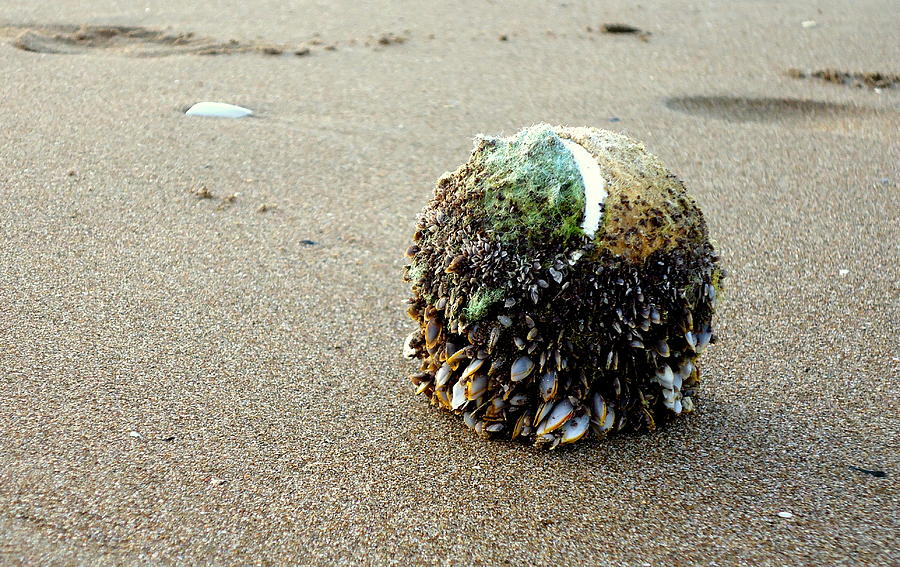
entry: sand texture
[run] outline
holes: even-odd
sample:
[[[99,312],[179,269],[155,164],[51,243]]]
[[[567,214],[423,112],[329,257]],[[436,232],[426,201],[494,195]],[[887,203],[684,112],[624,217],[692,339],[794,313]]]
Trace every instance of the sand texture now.
[[[547,2],[236,2],[63,0],[7,3],[0,14],[0,562],[5,565],[684,565],[896,565],[898,561],[900,443],[900,86],[844,77],[900,74],[895,1]],[[647,436],[627,435],[548,453],[513,443],[484,441],[413,394],[412,364],[399,356],[409,330],[401,271],[415,219],[440,175],[466,161],[475,133],[507,135],[536,122],[612,129],[644,141],[686,184],[702,207],[729,277],[695,415]],[[255,116],[238,120],[186,117],[183,109],[205,99],[253,108]],[[644,33],[601,32],[608,23],[634,25]]]

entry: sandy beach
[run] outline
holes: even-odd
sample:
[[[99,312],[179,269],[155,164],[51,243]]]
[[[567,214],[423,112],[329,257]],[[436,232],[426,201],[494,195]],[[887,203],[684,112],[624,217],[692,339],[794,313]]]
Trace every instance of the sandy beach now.
[[[900,75],[896,3],[885,0],[801,2],[386,2],[139,2],[63,0],[57,3],[16,2],[0,11],[0,562],[4,565],[755,565],[896,565],[900,560],[900,388],[900,86],[823,80],[816,70]],[[536,122],[611,129],[641,140],[679,176],[700,203],[728,276],[695,414],[648,435],[627,434],[546,453],[517,443],[483,440],[415,394],[400,347],[414,324],[407,318],[402,268],[415,221],[440,175],[467,160],[475,133],[508,134]],[[197,101],[222,101],[251,108],[255,116],[235,120],[184,116],[184,110]],[[646,33],[605,34],[604,23],[631,24]]]

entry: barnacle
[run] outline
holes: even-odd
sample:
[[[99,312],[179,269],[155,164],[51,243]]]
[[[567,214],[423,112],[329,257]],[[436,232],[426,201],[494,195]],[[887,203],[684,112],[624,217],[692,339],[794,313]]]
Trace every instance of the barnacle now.
[[[590,128],[562,128],[540,124],[507,138],[478,137],[469,161],[438,181],[433,197],[418,218],[404,276],[413,289],[408,314],[418,325],[406,340],[404,355],[422,361],[411,382],[435,405],[462,416],[464,423],[482,436],[521,439],[550,448],[592,435],[602,437],[620,430],[648,431],[676,416],[693,411],[700,374],[698,357],[712,340],[712,316],[723,276],[700,209],[679,180],[638,142],[616,133]]]

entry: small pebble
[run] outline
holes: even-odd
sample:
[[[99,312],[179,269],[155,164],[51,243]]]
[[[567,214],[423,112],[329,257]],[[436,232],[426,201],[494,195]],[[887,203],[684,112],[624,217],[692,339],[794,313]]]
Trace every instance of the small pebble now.
[[[637,34],[641,32],[641,29],[628,24],[610,23],[606,23],[601,26],[601,31],[605,33],[618,34]]]
[[[218,117],[227,118],[240,118],[254,114],[250,109],[238,106],[220,102],[198,102],[189,108],[185,113],[188,116]]]

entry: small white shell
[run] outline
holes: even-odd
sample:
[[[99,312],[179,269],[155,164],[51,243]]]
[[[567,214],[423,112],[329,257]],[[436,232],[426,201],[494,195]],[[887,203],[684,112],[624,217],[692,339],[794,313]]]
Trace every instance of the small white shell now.
[[[242,107],[225,103],[217,102],[199,102],[190,107],[185,113],[188,116],[216,117],[229,118],[239,118],[252,115],[252,110]]]

